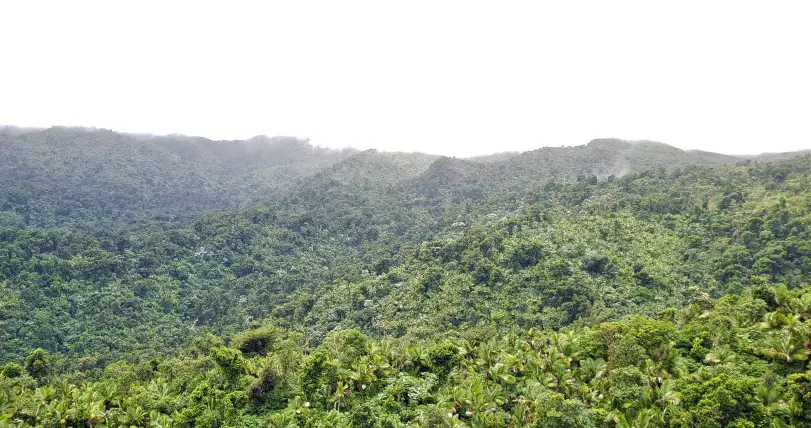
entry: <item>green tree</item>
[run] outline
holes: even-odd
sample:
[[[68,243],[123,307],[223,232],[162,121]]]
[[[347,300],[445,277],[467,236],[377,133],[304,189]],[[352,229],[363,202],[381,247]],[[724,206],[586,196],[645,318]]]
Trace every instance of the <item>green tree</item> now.
[[[27,358],[24,365],[26,371],[34,378],[41,381],[45,379],[51,372],[50,357],[46,351],[40,348],[38,348],[31,352]]]

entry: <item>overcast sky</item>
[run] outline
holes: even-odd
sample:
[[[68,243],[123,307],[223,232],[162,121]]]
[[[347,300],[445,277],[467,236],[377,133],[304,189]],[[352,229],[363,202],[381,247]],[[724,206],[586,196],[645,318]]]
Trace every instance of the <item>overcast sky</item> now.
[[[259,134],[304,136],[321,146],[421,151],[462,156],[546,146],[577,145],[602,137],[657,140],[683,148],[738,154],[811,148],[811,7],[810,1],[467,1],[399,1],[173,2],[143,0],[135,2],[25,1],[0,3],[0,123],[26,126],[83,125],[130,132],[181,133],[219,139],[244,138]]]

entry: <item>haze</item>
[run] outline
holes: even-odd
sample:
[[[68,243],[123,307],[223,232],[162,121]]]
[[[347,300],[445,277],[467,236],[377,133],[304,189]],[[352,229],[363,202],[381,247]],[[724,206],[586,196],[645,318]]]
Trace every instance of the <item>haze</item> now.
[[[124,132],[179,133],[222,139],[246,138],[257,134],[306,136],[320,146],[427,152],[460,156],[578,144],[602,137],[656,140],[679,147],[734,154],[799,150],[811,148],[811,85],[807,43],[811,38],[811,3],[800,1],[762,2],[734,1],[630,2],[575,1],[567,2],[379,2],[232,2],[213,4],[198,2],[42,2],[5,2],[0,7],[4,62],[0,68],[0,123],[24,126],[76,125],[102,127]]]

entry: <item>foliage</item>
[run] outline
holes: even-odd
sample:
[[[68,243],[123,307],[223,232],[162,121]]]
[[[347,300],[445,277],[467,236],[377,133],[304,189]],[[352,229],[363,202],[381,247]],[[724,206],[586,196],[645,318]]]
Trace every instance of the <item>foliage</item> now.
[[[584,146],[470,160],[414,154],[324,150],[288,137],[223,143],[185,137],[126,136],[107,131],[54,128],[0,134],[0,311],[0,426],[379,426],[664,426],[807,426],[811,386],[811,156],[777,156],[771,164],[679,150],[661,144],[600,140]]]
[[[811,372],[804,358],[787,362],[762,355],[755,346],[759,334],[796,334],[799,340],[811,341],[808,323],[766,328],[757,320],[735,323],[730,333],[715,328],[735,316],[720,302],[705,313],[715,337],[709,353],[730,355],[711,360],[682,345],[702,339],[684,310],[669,322],[642,317],[585,327],[568,328],[557,331],[531,329],[475,342],[461,337],[418,341],[369,338],[356,330],[336,331],[311,351],[307,345],[285,342],[298,356],[289,371],[282,369],[280,349],[246,357],[235,347],[214,347],[205,352],[190,348],[169,359],[144,367],[122,363],[110,375],[96,381],[77,380],[76,374],[65,373],[38,387],[18,388],[12,385],[26,380],[19,376],[1,378],[4,394],[3,416],[25,424],[46,426],[63,419],[69,424],[162,424],[166,426],[246,426],[256,420],[272,426],[429,426],[444,425],[495,426],[653,426],[802,426],[807,423]],[[790,292],[778,309],[797,316],[797,304],[811,294],[811,287]],[[635,352],[632,366],[613,362],[612,342],[638,344],[622,352]],[[743,305],[760,300],[752,292],[735,297]],[[279,339],[286,340],[286,332],[279,330]],[[606,345],[609,358],[603,361]]]

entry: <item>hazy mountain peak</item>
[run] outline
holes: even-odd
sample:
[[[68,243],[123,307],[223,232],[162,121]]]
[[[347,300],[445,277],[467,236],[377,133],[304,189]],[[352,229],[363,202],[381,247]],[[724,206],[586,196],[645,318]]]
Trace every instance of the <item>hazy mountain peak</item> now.
[[[627,147],[632,145],[632,141],[615,138],[601,138],[592,140],[585,145],[588,147]]]
[[[591,140],[585,147],[598,148],[623,149],[646,147],[651,148],[661,148],[671,150],[683,151],[682,150],[662,142],[650,140],[628,140],[616,138],[602,138]]]
[[[475,171],[478,165],[470,161],[453,157],[447,157],[443,156],[432,162],[423,175],[427,179],[431,181],[447,182],[460,180],[466,175]]]

